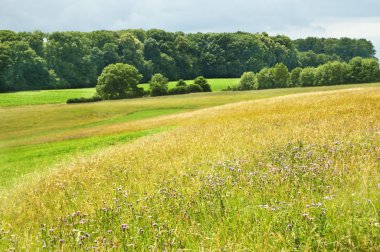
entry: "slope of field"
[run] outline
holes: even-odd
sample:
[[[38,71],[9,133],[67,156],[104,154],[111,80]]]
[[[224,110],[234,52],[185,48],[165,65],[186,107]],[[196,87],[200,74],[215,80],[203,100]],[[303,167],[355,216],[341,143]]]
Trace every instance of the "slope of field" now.
[[[380,226],[379,221],[380,199],[379,177],[380,129],[380,87],[367,87],[343,90],[302,94],[244,102],[173,115],[153,121],[158,125],[176,125],[176,128],[154,135],[143,137],[127,144],[115,146],[86,157],[65,163],[43,176],[32,178],[2,194],[0,210],[0,248],[4,250],[86,250],[221,250],[252,250],[256,251],[299,250],[303,251],[340,250],[380,251]]]
[[[52,165],[77,153],[88,152],[114,144],[123,143],[127,140],[142,136],[149,133],[161,131],[184,123],[167,115],[241,101],[253,100],[296,93],[340,89],[351,87],[367,87],[376,86],[380,84],[364,84],[362,85],[353,85],[307,88],[280,89],[245,92],[222,92],[182,95],[162,97],[133,99],[83,104],[60,104],[10,107],[0,108],[2,118],[0,122],[0,171],[2,175],[0,179],[0,187],[9,187],[19,179],[35,171],[39,172],[47,169]]]

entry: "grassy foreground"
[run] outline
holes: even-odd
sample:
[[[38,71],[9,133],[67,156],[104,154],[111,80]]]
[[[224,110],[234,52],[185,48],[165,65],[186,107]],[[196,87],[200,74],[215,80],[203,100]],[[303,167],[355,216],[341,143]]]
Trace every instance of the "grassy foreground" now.
[[[380,169],[379,165],[380,141],[380,87],[368,87],[297,95],[245,102],[174,115],[162,120],[176,122],[177,128],[162,133],[144,137],[128,144],[116,146],[62,165],[48,174],[25,182],[2,194],[0,210],[0,249],[35,250],[43,248],[50,251],[59,250],[165,250],[187,249],[194,250],[251,250],[258,251],[289,250],[313,251],[318,250],[343,250],[380,251]]]

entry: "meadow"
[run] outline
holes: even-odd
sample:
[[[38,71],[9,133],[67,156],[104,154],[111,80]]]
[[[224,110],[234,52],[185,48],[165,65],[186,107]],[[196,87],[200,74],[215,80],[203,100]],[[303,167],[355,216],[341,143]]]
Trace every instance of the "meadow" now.
[[[73,98],[78,98],[83,97],[88,98],[93,96],[96,92],[95,88],[81,88],[77,89],[65,89],[51,90],[29,91],[13,92],[0,94],[0,107],[22,106],[29,105],[56,104],[61,103],[65,103],[68,99]],[[233,86],[237,83],[239,79],[235,79],[209,79],[208,81],[212,87],[213,91],[221,91],[229,86]],[[150,89],[149,88],[149,83],[145,83],[138,85],[146,90]],[[172,81],[168,83],[168,87],[171,88],[175,87],[177,81]],[[186,83],[189,84],[193,83],[193,80],[186,80]]]
[[[380,247],[380,183],[379,179],[380,127],[380,84],[368,84],[237,92],[221,92],[100,102],[91,104],[51,104],[28,106],[10,106],[1,108],[0,139],[1,185],[3,189],[0,193],[0,249],[5,250],[97,250],[241,250],[355,250],[378,251]]]

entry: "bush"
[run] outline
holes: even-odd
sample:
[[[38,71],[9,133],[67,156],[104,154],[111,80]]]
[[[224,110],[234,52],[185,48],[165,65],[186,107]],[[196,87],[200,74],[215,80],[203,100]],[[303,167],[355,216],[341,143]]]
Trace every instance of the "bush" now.
[[[171,95],[184,94],[188,93],[188,88],[185,86],[177,86],[173,88],[168,90],[168,95]]]
[[[131,91],[127,92],[126,91],[125,98],[136,98],[146,96],[150,94],[150,92],[148,91],[146,91],[142,88],[139,87],[137,88],[132,92]]]
[[[239,83],[236,87],[231,87],[232,90],[236,89],[237,90],[250,90],[257,89],[257,83],[256,78],[253,72],[245,72],[241,77]]]
[[[186,82],[182,79],[181,79],[176,83],[176,87],[183,87],[181,86],[186,87],[187,86]]]
[[[162,96],[167,94],[168,90],[168,80],[166,77],[159,73],[157,73],[153,75],[150,82],[150,86],[151,92],[150,91],[151,96]]]
[[[203,76],[199,76],[195,78],[194,83],[194,84],[198,84],[202,88],[203,92],[212,92],[211,87],[207,81],[208,80],[203,77]]]
[[[302,72],[302,68],[298,67],[297,67],[293,69],[290,74],[290,78],[289,85],[287,86],[291,87],[295,87],[300,86],[299,79],[300,73]]]
[[[77,98],[71,98],[66,101],[67,104],[74,103],[85,103],[101,101],[103,100],[100,96],[96,95],[95,96],[88,98],[83,97]]]
[[[299,84],[304,87],[309,86],[315,86],[317,78],[317,69],[312,67],[305,67],[307,68],[303,68],[299,76]]]
[[[188,93],[192,93],[203,92],[204,91],[202,87],[200,85],[196,84],[191,84],[187,86],[187,91]]]

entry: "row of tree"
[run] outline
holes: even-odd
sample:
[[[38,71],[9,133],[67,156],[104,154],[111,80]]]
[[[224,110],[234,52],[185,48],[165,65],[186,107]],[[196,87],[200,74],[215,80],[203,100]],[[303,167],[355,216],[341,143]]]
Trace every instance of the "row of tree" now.
[[[254,34],[241,32],[231,33],[204,33],[186,34],[182,32],[168,32],[161,30],[154,29],[149,31],[137,30],[78,32],[55,32],[51,33],[35,32],[23,32],[17,33],[6,30],[0,31],[0,91],[9,91],[35,89],[92,87],[96,85],[98,76],[106,66],[116,63],[125,63],[135,66],[142,76],[140,82],[146,82],[151,79],[153,73],[161,73],[171,80],[186,79],[191,79],[201,75],[207,78],[216,77],[223,78],[238,77],[245,71],[259,72],[262,68],[269,68],[281,63],[291,70],[297,67],[317,66],[333,60],[345,62],[357,56],[368,58],[374,58],[375,52],[372,42],[362,39],[325,39],[311,38],[293,41],[285,36],[270,36],[266,33]]]
[[[245,72],[241,77],[239,84],[233,87],[227,88],[230,90],[252,90],[257,89],[280,88],[289,87],[312,86],[331,85],[351,83],[366,83],[380,81],[380,70],[378,60],[373,58],[367,58],[355,57],[348,62],[332,61],[316,67],[304,67],[306,68],[297,67],[290,71],[288,70],[287,66],[282,63],[277,64],[271,68],[264,68],[256,74],[252,72]]]
[[[68,103],[79,102],[91,102],[101,100],[97,98],[106,99],[104,100],[140,97],[148,95],[153,96],[159,96],[190,93],[201,92],[212,92],[211,87],[207,81],[202,75],[195,78],[194,83],[187,85],[185,81],[181,79],[179,80],[174,88],[169,89],[168,84],[170,80],[160,73],[154,74],[149,82],[149,91],[144,91],[144,89],[138,86],[142,76],[134,66],[128,64],[118,63],[115,64],[111,64],[105,67],[98,79],[96,87],[97,95],[91,98],[69,99]]]

